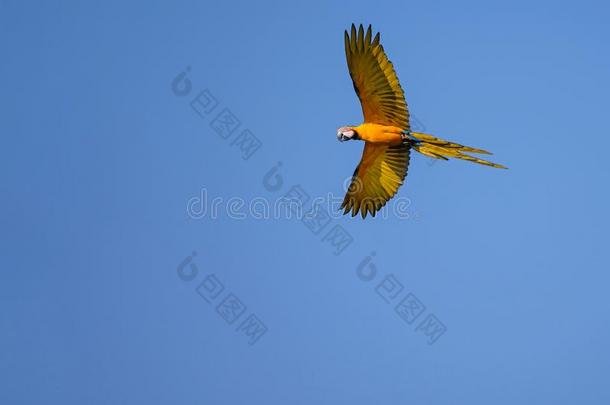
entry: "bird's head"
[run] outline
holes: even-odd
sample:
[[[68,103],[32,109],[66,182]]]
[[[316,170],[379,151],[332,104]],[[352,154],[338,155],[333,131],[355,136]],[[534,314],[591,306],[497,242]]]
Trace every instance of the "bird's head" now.
[[[349,126],[345,126],[340,128],[337,130],[337,136],[338,140],[342,142],[345,141],[349,140],[358,139],[358,135],[354,127]]]

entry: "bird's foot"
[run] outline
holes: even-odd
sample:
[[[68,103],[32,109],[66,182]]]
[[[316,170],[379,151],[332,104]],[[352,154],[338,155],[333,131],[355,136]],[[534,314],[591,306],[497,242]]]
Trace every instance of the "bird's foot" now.
[[[404,145],[405,144],[416,144],[422,141],[418,140],[420,139],[415,138],[409,130],[406,130],[401,133],[401,139]]]

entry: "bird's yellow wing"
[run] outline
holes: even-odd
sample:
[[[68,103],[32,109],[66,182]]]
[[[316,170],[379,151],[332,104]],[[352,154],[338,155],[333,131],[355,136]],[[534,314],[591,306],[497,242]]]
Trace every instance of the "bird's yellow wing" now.
[[[363,219],[369,213],[373,216],[395,195],[398,189],[403,183],[408,168],[410,153],[410,147],[406,144],[392,146],[366,142],[361,160],[353,175],[351,183],[341,206],[345,214],[351,211],[353,217],[360,211]]]
[[[403,90],[400,85],[392,64],[387,57],[382,46],[379,42],[380,38],[379,32],[372,40],[372,33],[370,24],[365,34],[361,24],[356,33],[356,27],[352,24],[351,35],[345,30],[345,46],[346,56],[349,72],[353,82],[354,88],[361,102],[365,122],[396,126],[409,131],[409,116]]]

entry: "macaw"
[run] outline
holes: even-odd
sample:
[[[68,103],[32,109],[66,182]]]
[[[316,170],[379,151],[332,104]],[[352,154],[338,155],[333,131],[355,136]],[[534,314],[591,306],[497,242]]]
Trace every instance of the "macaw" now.
[[[360,101],[365,122],[357,126],[343,126],[337,130],[338,141],[361,140],[365,142],[361,160],[356,168],[341,207],[346,215],[350,210],[353,217],[360,211],[363,219],[369,213],[373,216],[394,196],[406,177],[411,149],[432,158],[446,160],[450,157],[457,158],[493,167],[506,169],[505,166],[487,161],[464,153],[492,154],[486,150],[465,146],[426,134],[410,131],[409,114],[404,94],[392,64],[387,57],[381,44],[379,32],[373,38],[370,24],[365,34],[362,24],[358,29],[352,24],[351,33],[345,32],[345,49],[348,68],[355,91]]]

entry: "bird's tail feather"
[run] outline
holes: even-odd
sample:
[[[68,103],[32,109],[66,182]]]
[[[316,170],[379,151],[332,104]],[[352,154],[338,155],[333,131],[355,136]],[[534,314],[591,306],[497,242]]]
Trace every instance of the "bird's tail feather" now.
[[[411,142],[413,149],[422,154],[437,159],[449,160],[447,158],[456,158],[473,162],[497,168],[508,169],[505,166],[469,155],[464,152],[470,153],[491,155],[491,153],[485,150],[462,145],[435,137],[431,135],[427,134],[413,132],[409,132]]]

